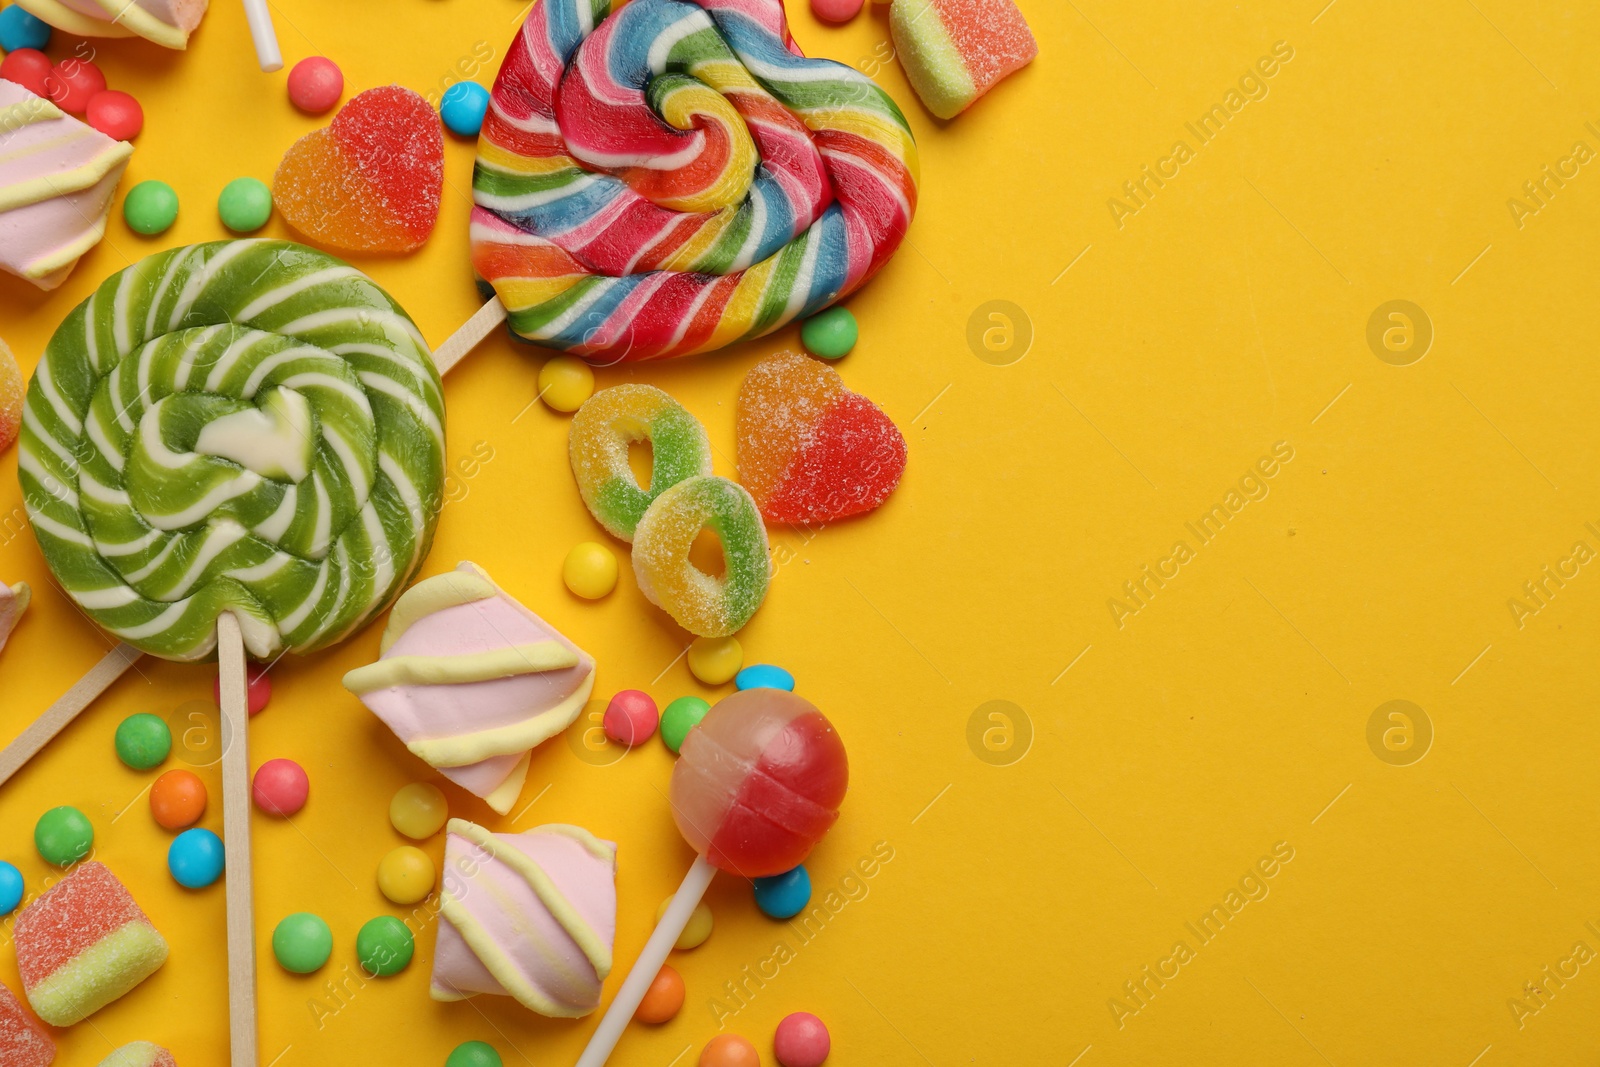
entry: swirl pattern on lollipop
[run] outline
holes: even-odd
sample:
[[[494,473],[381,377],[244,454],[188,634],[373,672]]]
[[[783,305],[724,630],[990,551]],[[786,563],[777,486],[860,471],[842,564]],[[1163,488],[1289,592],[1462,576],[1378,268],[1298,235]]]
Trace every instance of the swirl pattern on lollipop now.
[[[592,358],[642,360],[706,352],[765,333],[831,305],[865,284],[897,250],[916,212],[918,161],[912,133],[896,104],[870,78],[842,64],[804,57],[788,31],[782,0],[634,0],[613,14],[611,0],[538,0],[501,68],[479,144],[471,233],[474,270],[506,306],[512,331],[526,340]]]
[[[289,242],[245,240],[201,244],[157,254],[113,276],[68,316],[45,351],[27,394],[18,467],[31,523],[52,571],[73,600],[102,627],[143,651],[173,660],[202,660],[215,648],[215,620],[226,611],[238,616],[249,654],[265,660],[285,649],[303,653],[337,642],[383,609],[410,579],[428,550],[442,501],[445,419],[440,384],[424,339],[404,310],[362,272],[326,254]]]

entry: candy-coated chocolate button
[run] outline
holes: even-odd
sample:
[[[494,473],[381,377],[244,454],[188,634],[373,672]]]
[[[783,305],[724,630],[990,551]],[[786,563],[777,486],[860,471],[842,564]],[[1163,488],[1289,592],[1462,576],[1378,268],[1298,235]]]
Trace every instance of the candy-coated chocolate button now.
[[[228,229],[236,233],[252,233],[264,227],[271,217],[273,203],[270,188],[257,178],[247,176],[235,179],[226,185],[219,196],[218,209],[221,220]]]
[[[179,208],[178,196],[172,186],[157,180],[149,180],[135,185],[129,192],[124,202],[123,211],[126,222],[135,232],[148,236],[162,234],[175,223]]]
[[[397,791],[390,803],[390,820],[395,829],[406,837],[421,840],[431,837],[442,829],[448,817],[448,803],[442,791],[430,783],[411,783]]]
[[[87,856],[93,846],[94,834],[93,827],[86,815],[77,809],[69,806],[61,806],[45,812],[37,822],[35,832],[35,844],[42,858],[54,865],[64,868]]]
[[[648,1024],[657,1025],[669,1021],[677,1015],[683,1006],[686,991],[684,981],[677,971],[669,965],[664,965],[652,982],[634,1015],[634,1020]]]
[[[177,830],[191,826],[200,819],[206,809],[208,797],[206,787],[199,777],[192,772],[180,769],[167,772],[157,779],[151,788],[150,803],[152,814],[158,824],[169,830]]]
[[[699,947],[710,937],[713,927],[713,917],[710,907],[702,901],[695,909],[675,944],[675,948],[682,950],[689,950]],[[657,923],[664,916],[673,898],[669,897],[661,903],[657,913]]]
[[[655,700],[645,693],[637,690],[624,690],[612,697],[604,713],[601,726],[607,737],[621,744],[633,747],[649,739],[656,731],[660,719]]]
[[[809,902],[812,894],[811,880],[805,867],[801,865],[785,873],[768,877],[758,877],[753,880],[753,889],[756,902],[761,911],[770,917],[782,920],[791,918],[800,913]]]
[[[306,913],[296,913],[285,917],[274,929],[272,944],[274,955],[284,969],[295,974],[309,974],[321,968],[330,957],[333,944],[332,933],[327,923],[317,915]]]
[[[369,921],[361,928],[357,938],[357,955],[363,970],[375,977],[388,977],[398,973],[408,965],[414,953],[415,945],[412,933],[403,921],[391,916],[380,916]]]
[[[316,56],[302,60],[294,66],[287,79],[287,89],[291,103],[297,108],[309,114],[323,114],[337,104],[344,91],[344,79],[341,69],[332,61],[324,57]]]
[[[480,1041],[469,1041],[455,1048],[447,1059],[445,1067],[503,1067],[502,1058],[491,1045]]]
[[[426,898],[434,889],[436,870],[433,861],[425,852],[414,846],[401,846],[391,851],[380,861],[377,876],[380,891],[392,902],[402,905],[416,904]]]
[[[704,1046],[698,1061],[699,1067],[760,1067],[760,1057],[753,1044],[741,1036],[734,1034],[722,1034],[715,1037]]]
[[[783,690],[792,692],[795,687],[795,680],[792,674],[783,668],[768,664],[757,664],[740,670],[735,679],[736,688],[741,691],[766,688]]]
[[[140,713],[128,717],[119,724],[115,734],[115,746],[118,757],[128,767],[135,770],[148,770],[157,766],[169,756],[172,745],[172,737],[170,729],[164,720],[154,714]]]
[[[44,50],[51,40],[52,32],[50,25],[19,6],[14,4],[0,11],[0,51],[11,52],[21,49]]]
[[[834,307],[804,321],[801,330],[802,345],[813,355],[829,360],[841,358],[849,353],[857,343],[859,332],[857,321],[850,311],[843,307]]]
[[[23,877],[19,869],[8,862],[0,861],[0,917],[8,915],[18,907],[24,896],[25,887]]]
[[[221,877],[225,864],[225,851],[221,839],[212,831],[201,828],[194,828],[179,834],[169,846],[168,864],[173,877],[186,888],[199,889],[212,885]]]
[[[743,661],[743,652],[741,644],[734,636],[716,638],[699,637],[693,641],[687,655],[689,668],[696,678],[709,685],[721,685],[734,678],[741,668]]]
[[[252,794],[256,806],[266,814],[288,817],[298,813],[308,800],[309,779],[304,769],[292,760],[280,758],[267,761],[257,771],[253,779]]]
[[[710,709],[710,705],[703,699],[693,696],[683,696],[669,703],[662,713],[660,728],[662,740],[674,754],[679,751],[688,732],[703,719]]]
[[[596,542],[582,542],[569,551],[563,565],[563,579],[568,588],[576,595],[587,599],[600,599],[614,590],[618,579],[619,567],[615,554],[606,546]]]
[[[477,137],[481,130],[490,102],[490,92],[482,86],[473,82],[458,82],[445,92],[440,102],[440,112],[443,123],[451,132],[464,137]]]
[[[594,393],[594,375],[588,364],[574,357],[558,356],[548,360],[540,370],[538,377],[539,396],[547,406],[557,411],[570,413],[576,411]]]
[[[774,1053],[781,1067],[821,1067],[831,1051],[831,1039],[827,1028],[817,1016],[806,1012],[798,1012],[786,1016],[777,1026],[774,1038]]]

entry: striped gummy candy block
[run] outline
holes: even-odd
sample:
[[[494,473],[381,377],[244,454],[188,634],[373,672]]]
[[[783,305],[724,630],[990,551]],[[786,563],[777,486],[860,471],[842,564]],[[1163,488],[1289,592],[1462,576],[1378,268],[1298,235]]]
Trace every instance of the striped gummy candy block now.
[[[916,211],[918,170],[917,148],[901,110],[870,78],[840,63],[803,57],[789,32],[782,0],[634,0],[614,12],[611,0],[538,0],[513,43],[495,85],[479,144],[471,234],[474,273],[498,294],[517,336],[597,360],[644,360],[712,351],[823,310],[865,284],[896,252]]]
[[[1029,64],[1038,54],[1038,45],[1025,19],[1013,0],[892,0],[891,31],[896,53],[914,89],[935,116],[947,120],[960,114],[1002,80]]]
[[[69,316],[49,343],[27,393],[18,469],[33,530],[59,583],[90,617],[120,639],[163,659],[205,659],[215,648],[215,619],[225,611],[238,615],[249,655],[266,661],[285,649],[304,653],[338,642],[382,610],[416,571],[429,548],[443,498],[444,413],[439,380],[421,333],[399,305],[360,271],[328,255],[290,242],[245,240],[191,246],[157,254],[113,276]]]
[[[55,1060],[56,1050],[54,1041],[41,1025],[29,1015],[9,988],[0,983],[0,1063],[8,1067],[48,1067]]]
[[[177,1067],[176,1061],[171,1052],[150,1042],[140,1041],[123,1046],[113,1052],[99,1064],[99,1067]]]
[[[15,938],[18,966],[30,1004],[43,1020],[58,1027],[81,1021],[126,994],[161,967],[167,957],[167,944],[119,880],[102,863],[86,862],[27,907],[16,919]]]

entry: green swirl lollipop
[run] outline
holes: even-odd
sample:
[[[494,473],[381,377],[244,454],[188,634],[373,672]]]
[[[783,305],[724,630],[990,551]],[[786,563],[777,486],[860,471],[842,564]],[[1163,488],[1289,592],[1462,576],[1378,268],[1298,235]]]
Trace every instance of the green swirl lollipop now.
[[[368,277],[336,258],[288,241],[236,240],[197,245],[157,254],[109,278],[55,332],[27,393],[18,468],[30,521],[51,569],[68,595],[100,626],[142,652],[189,662],[214,654],[218,618],[228,612],[239,620],[246,649],[257,660],[310,651],[338,642],[385,608],[412,577],[429,549],[443,497],[444,412],[439,378],[421,334],[400,306]]]

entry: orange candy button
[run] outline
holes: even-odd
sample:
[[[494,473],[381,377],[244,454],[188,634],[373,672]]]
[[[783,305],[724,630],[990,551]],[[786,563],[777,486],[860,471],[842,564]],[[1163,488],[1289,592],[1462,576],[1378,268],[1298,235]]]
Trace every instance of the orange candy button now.
[[[205,785],[197,775],[187,770],[172,770],[158,778],[151,789],[150,802],[152,813],[158,824],[169,830],[178,830],[191,826],[201,818],[207,805],[207,791]]]
[[[648,989],[635,1014],[635,1020],[647,1024],[662,1024],[674,1018],[680,1011],[685,999],[685,984],[678,972],[669,965],[664,965]]]
[[[760,1067],[760,1057],[754,1045],[746,1039],[736,1034],[723,1034],[714,1038],[704,1046],[698,1062],[700,1067]]]

